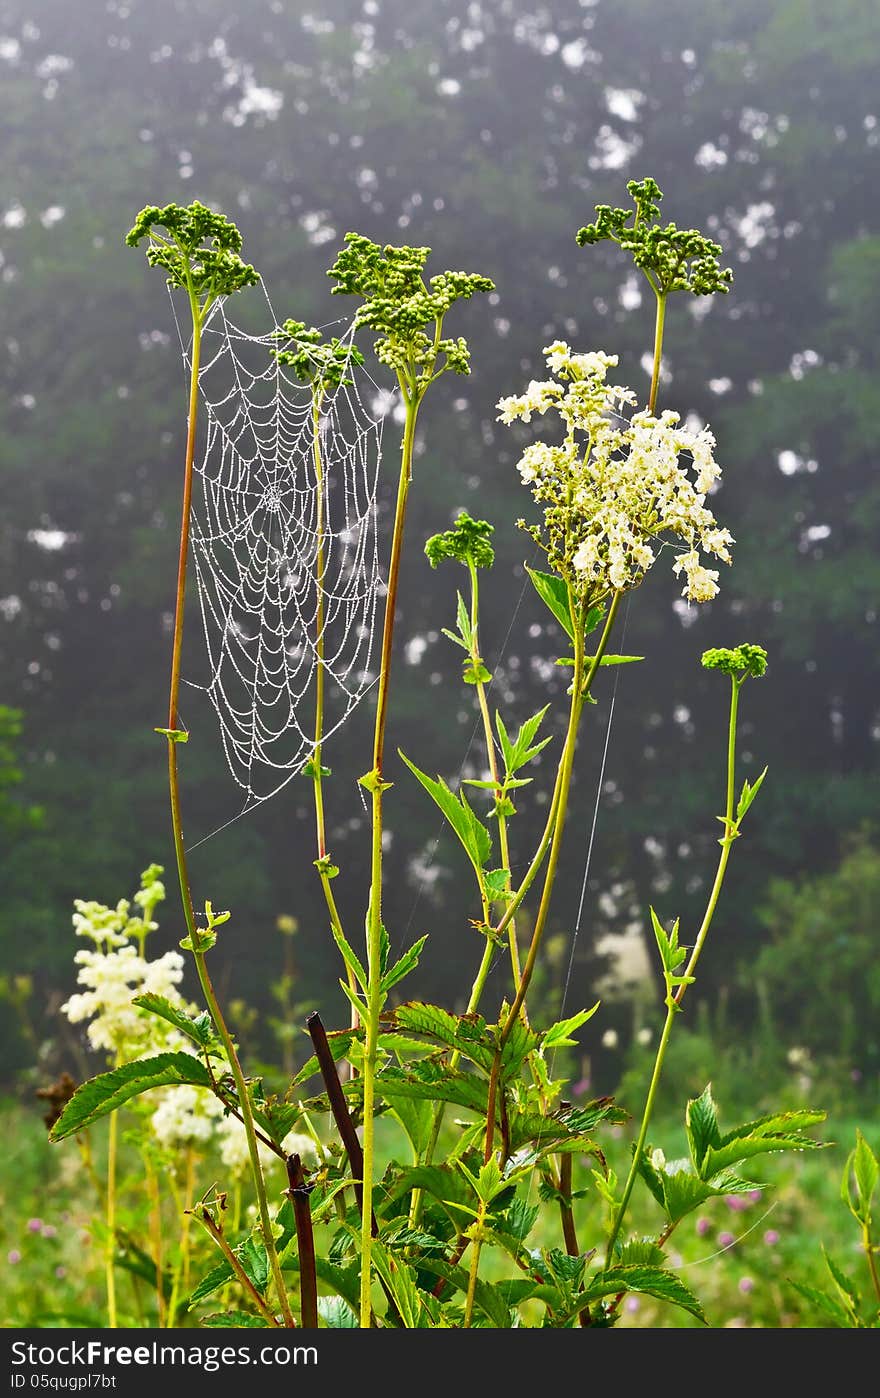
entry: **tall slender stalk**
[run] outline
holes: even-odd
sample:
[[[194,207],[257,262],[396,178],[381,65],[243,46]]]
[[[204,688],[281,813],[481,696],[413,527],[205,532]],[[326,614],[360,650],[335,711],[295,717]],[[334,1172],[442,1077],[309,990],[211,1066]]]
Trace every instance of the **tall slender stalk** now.
[[[294,1322],[275,1244],[248,1090],[236,1049],[217,1001],[203,952],[198,950],[200,935],[197,929],[184,842],[180,801],[178,763],[179,729],[179,691],[187,577],[194,455],[197,429],[198,385],[202,332],[206,307],[200,306],[191,283],[189,293],[193,330],[190,376],[189,409],[185,462],[169,702],[168,733],[168,769],[172,825],[177,868],[185,919],[199,982],[212,1020],[225,1050],[235,1084],[245,1132],[258,1205],[263,1239],[285,1325],[293,1327]]]
[[[695,942],[683,974],[685,979],[674,995],[667,995],[667,1012],[657,1051],[639,1131],[622,1197],[614,1215],[606,1255],[605,1267],[612,1265],[615,1247],[633,1190],[646,1140],[672,1028],[684,997],[688,981],[693,975],[716,910],[729,859],[731,847],[738,833],[734,820],[736,728],[739,692],[742,680],[731,675],[732,688],[728,728],[726,802],[721,852],[715,878]]]
[[[110,1115],[108,1126],[107,1180],[105,1203],[105,1219],[107,1235],[105,1245],[105,1269],[108,1319],[107,1324],[110,1329],[118,1328],[115,1277],[116,1227],[116,1201],[118,1138],[118,1112],[113,1111]]]
[[[652,374],[648,405],[648,411],[654,415],[657,400],[661,370],[667,293],[657,291],[655,287],[656,301],[655,337],[654,342]]]
[[[294,1210],[298,1249],[301,1303],[301,1324],[303,1328],[317,1329],[319,1321],[317,1296],[316,1260],[309,1194],[310,1190],[306,1183],[299,1154],[294,1154],[287,1159],[289,1187],[288,1192]]]
[[[322,753],[324,721],[325,685],[324,655],[325,587],[326,558],[325,554],[326,504],[325,474],[320,441],[320,414],[324,391],[316,387],[313,391],[312,416],[313,461],[316,485],[316,529],[315,562],[316,596],[315,639],[316,671],[314,747],[311,760],[316,822],[316,836],[319,876],[332,927],[338,935],[342,934],[341,920],[332,887],[330,873],[320,862],[326,860],[327,853],[323,791]],[[354,992],[358,987],[351,967],[346,967],[349,988]],[[356,1029],[358,1023],[357,1008],[351,1004],[351,1026]]]
[[[574,653],[572,695],[568,726],[560,764],[555,819],[540,903],[519,986],[502,1027],[489,1081],[485,1154],[486,1162],[492,1155],[498,1084],[502,1053],[524,1002],[533,975],[545,928],[555,881],[564,829],[580,718],[594,678],[608,645],[622,596],[619,591],[613,594],[598,647],[585,674],[583,627],[575,617],[575,602],[569,589],[569,604],[573,615]]]
[[[363,1184],[361,1246],[360,1326],[368,1329],[371,1323],[372,1191],[373,1186],[375,1083],[381,1003],[381,925],[383,802],[383,758],[396,604],[407,502],[411,478],[413,446],[419,399],[413,385],[413,392],[406,396],[406,413],[401,451],[401,464],[387,586],[373,746],[373,764],[369,779],[372,798],[371,843],[371,875],[367,946],[368,966],[367,1010],[363,1073]]]
[[[511,889],[510,852],[506,817],[500,805],[502,786],[488,705],[486,686],[484,680],[478,678],[475,685],[482,722],[488,764],[491,778],[495,785],[495,795],[497,806],[497,822],[501,863],[507,874],[505,888],[508,893]],[[471,584],[471,630],[472,646],[471,659],[478,675],[481,662],[479,642],[479,599],[477,566],[469,556],[468,565]],[[519,989],[521,973],[515,921],[511,916],[507,929],[510,958],[515,991]]]

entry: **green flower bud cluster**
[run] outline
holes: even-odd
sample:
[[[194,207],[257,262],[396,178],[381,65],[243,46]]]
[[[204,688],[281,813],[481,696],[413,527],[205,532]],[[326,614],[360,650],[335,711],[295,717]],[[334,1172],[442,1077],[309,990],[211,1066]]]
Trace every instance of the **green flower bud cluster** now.
[[[164,207],[148,206],[139,213],[125,240],[127,246],[136,247],[145,237],[150,240],[146,255],[149,263],[166,271],[169,286],[184,288],[206,306],[220,296],[226,296],[260,281],[259,274],[240,257],[242,238],[239,229],[224,216],[195,201],[186,208],[172,203]],[[164,236],[156,229],[163,229],[168,236]]]
[[[474,520],[463,510],[458,516],[452,529],[429,538],[425,545],[425,553],[433,569],[444,559],[454,559],[466,565],[470,561],[477,567],[490,568],[494,561],[494,550],[488,539],[495,527],[483,520]]]
[[[288,319],[274,335],[277,340],[290,342],[289,348],[272,351],[279,364],[292,369],[294,375],[299,381],[312,384],[317,395],[353,381],[345,375],[350,365],[363,365],[364,357],[354,345],[342,342],[336,337],[323,341],[321,331],[313,327],[307,328],[304,322]]]
[[[378,359],[412,381],[422,391],[437,373],[447,369],[460,374],[469,374],[469,351],[465,339],[439,338],[444,316],[455,302],[494,289],[494,283],[484,276],[448,270],[425,281],[423,275],[430,248],[381,246],[364,236],[350,231],[328,275],[336,281],[332,294],[352,294],[362,297],[364,303],[357,312],[356,324],[366,326],[380,334],[374,346]]]
[[[632,255],[635,266],[644,272],[658,296],[681,290],[697,295],[726,294],[733,279],[732,269],[720,267],[721,246],[696,229],[679,229],[673,222],[663,227],[659,223],[659,204],[663,196],[655,180],[648,178],[642,181],[630,181],[626,187],[635,204],[635,210],[596,205],[596,220],[577,231],[576,240],[580,246],[611,239]]]
[[[701,664],[708,669],[715,669],[732,676],[742,674],[742,678],[763,676],[767,667],[767,652],[762,646],[745,643],[733,649],[719,648],[710,649],[703,653]]]

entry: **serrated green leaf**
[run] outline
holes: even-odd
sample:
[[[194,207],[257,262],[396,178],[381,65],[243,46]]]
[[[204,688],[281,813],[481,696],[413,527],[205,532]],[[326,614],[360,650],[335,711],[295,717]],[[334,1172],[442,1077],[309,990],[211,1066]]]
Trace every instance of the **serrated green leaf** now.
[[[860,1296],[854,1285],[835,1262],[822,1243],[823,1256],[828,1270],[841,1297],[844,1307],[850,1311],[855,1319],[857,1319],[860,1305]]]
[[[575,639],[569,606],[567,583],[556,575],[541,572],[525,567],[536,591],[569,637]]]
[[[458,646],[467,651],[469,646],[457,635],[448,628],[441,628],[441,633]]]
[[[231,1266],[225,1261],[218,1264],[207,1273],[191,1292],[187,1300],[187,1308],[191,1309],[235,1276]]]
[[[427,938],[427,934],[415,942],[382,977],[381,988],[386,991],[403,979],[418,965],[420,955]]]
[[[460,1171],[445,1164],[441,1165],[420,1165],[402,1171],[396,1181],[389,1188],[386,1196],[390,1206],[417,1189],[422,1190],[436,1200],[446,1211],[458,1228],[461,1222],[460,1206],[470,1206],[476,1204],[476,1197],[471,1186]]]
[[[328,1328],[337,1329],[351,1328],[355,1329],[359,1327],[359,1319],[357,1314],[343,1298],[337,1295],[319,1296],[317,1300],[319,1315]]]
[[[672,975],[685,959],[687,954],[686,949],[678,946],[679,919],[675,920],[672,929],[668,932],[659,919],[654,908],[649,909],[655,940],[659,950],[662,964],[665,975]]]
[[[736,824],[741,821],[755,799],[768,771],[768,767],[766,766],[755,781],[751,784],[745,780],[736,811]]]
[[[496,710],[495,718],[497,731],[505,766],[505,770],[509,775],[514,771],[513,762],[514,748],[501,715],[500,711]]]
[[[404,1259],[391,1253],[380,1240],[374,1238],[372,1250],[373,1263],[377,1273],[385,1283],[396,1305],[402,1328],[424,1328],[428,1322],[419,1293],[414,1270]]]
[[[721,1140],[718,1125],[717,1109],[711,1094],[711,1083],[707,1085],[700,1097],[689,1101],[686,1110],[686,1130],[691,1157],[697,1174],[703,1176],[702,1166],[707,1150],[711,1147],[718,1148]]]
[[[269,1263],[265,1245],[261,1239],[252,1234],[240,1245],[234,1250],[255,1289],[262,1294],[268,1285],[270,1273]]]
[[[671,1170],[665,1169],[661,1173],[664,1197],[664,1207],[669,1221],[676,1223],[699,1206],[707,1199],[722,1192],[685,1168]]]
[[[852,1322],[846,1309],[830,1295],[818,1289],[791,1279],[790,1284],[822,1314],[833,1321],[836,1325],[842,1328],[852,1328]]]
[[[207,1328],[269,1328],[268,1323],[263,1317],[253,1313],[238,1311],[228,1311],[210,1315],[200,1319],[199,1326]]]
[[[363,1023],[368,1012],[367,1006],[364,999],[353,990],[345,979],[340,978],[338,982],[344,994],[356,1011],[358,1016],[359,1022]],[[384,1003],[384,995],[382,998]]]
[[[255,1121],[276,1144],[280,1145],[284,1138],[301,1119],[302,1111],[300,1102],[290,1102],[272,1101],[265,1103],[252,1105],[252,1111]]]
[[[466,649],[473,650],[473,631],[469,612],[461,592],[457,590],[456,624],[463,643]]]
[[[624,1292],[633,1292],[647,1295],[677,1305],[705,1324],[706,1318],[698,1299],[676,1275],[660,1267],[641,1265],[615,1265],[592,1280],[576,1298],[576,1305],[571,1308],[569,1315],[583,1309],[584,1303]]]
[[[587,635],[595,631],[605,614],[605,609],[602,605],[590,609],[587,614],[584,621],[584,634]]]
[[[518,1018],[509,1034],[501,1054],[501,1077],[506,1080],[518,1073],[528,1056],[538,1047],[539,1039],[537,1033],[527,1026]],[[491,1072],[491,1056],[488,1061]]]
[[[479,877],[491,854],[492,841],[488,830],[471,809],[463,792],[457,797],[442,778],[432,779],[418,769],[401,751],[400,756],[438,806],[458,837]]]
[[[880,1175],[880,1166],[861,1130],[857,1129],[856,1145],[852,1157],[852,1168],[861,1207],[861,1216],[864,1223],[869,1223],[872,1212],[871,1208],[873,1197]]]
[[[393,1114],[401,1123],[417,1155],[421,1156],[429,1144],[433,1132],[434,1109],[430,1101],[413,1098],[402,1098],[398,1097],[392,1109]]]
[[[609,653],[604,653],[600,659],[599,667],[607,667],[639,662],[645,660],[644,656],[625,655]],[[572,668],[575,664],[573,657],[562,657],[555,661],[555,665]],[[585,655],[583,661],[585,670],[588,671],[595,660],[595,656]]]
[[[559,1048],[576,1045],[577,1041],[569,1036],[588,1021],[598,1009],[601,1002],[597,1002],[592,1008],[583,1010],[568,1019],[556,1022],[543,1036],[541,1042],[542,1050]]]
[[[499,789],[499,784],[492,780],[462,778],[462,785],[470,785],[476,789],[489,790],[495,791]],[[503,785],[506,790],[511,790],[523,787],[526,785],[531,784],[533,779],[529,778],[525,779],[515,779],[511,778],[504,780]]]
[[[634,1265],[658,1267],[663,1268],[666,1260],[663,1250],[653,1238],[643,1238],[630,1240],[622,1245],[618,1245],[615,1251],[615,1263],[621,1265]]]
[[[759,1155],[790,1150],[800,1151],[822,1149],[825,1144],[798,1133],[787,1135],[757,1135],[736,1139],[728,1145],[708,1149],[703,1163],[703,1175],[708,1180],[725,1169],[745,1159],[750,1159]]]
[[[202,1049],[207,1049],[218,1042],[209,1015],[205,1012],[193,1018],[182,1009],[172,1003],[165,997],[149,991],[133,997],[132,1003],[144,1011],[168,1022]]]
[[[510,877],[508,869],[502,868],[486,872],[484,879],[484,884],[487,896],[490,902],[508,900],[512,896],[508,888]]]
[[[478,1278],[474,1295],[475,1302],[496,1328],[511,1328],[510,1304],[504,1294],[505,1288],[511,1283],[490,1284]],[[430,1274],[443,1278],[455,1289],[466,1295],[468,1288],[469,1274],[466,1268],[448,1263],[438,1258],[420,1258],[419,1266]]]
[[[459,1047],[459,1022],[456,1017],[441,1007],[421,1001],[410,1001],[397,1007],[394,1013],[394,1020],[397,1025],[412,1032],[425,1034],[452,1048]]]
[[[145,1060],[138,1060],[91,1079],[81,1085],[70,1099],[49,1133],[51,1141],[58,1141],[85,1129],[102,1117],[116,1110],[130,1099],[156,1087],[187,1084],[210,1088],[211,1080],[203,1063],[193,1055],[182,1052],[165,1052]]]
[[[542,750],[550,740],[550,738],[543,739],[540,744],[534,747],[532,745],[538,730],[550,707],[547,705],[522,723],[514,745],[514,754],[519,766]]]
[[[358,1038],[358,1030],[333,1031],[327,1034],[327,1040],[334,1061],[338,1061],[347,1057],[348,1051],[352,1044]],[[316,1056],[312,1055],[304,1064],[292,1080],[291,1087],[298,1086],[320,1072],[320,1065]]]
[[[446,1101],[485,1114],[487,1107],[487,1085],[473,1074],[454,1072],[440,1066],[425,1064],[425,1068],[432,1068],[433,1072],[418,1074],[417,1069],[411,1066],[408,1070],[388,1067],[377,1077],[377,1091],[386,1097],[392,1105],[400,1097],[418,1098],[434,1101]]]
[[[323,1258],[319,1255],[315,1260],[316,1277],[336,1294],[344,1299],[355,1312],[359,1314],[360,1286],[360,1266],[358,1258],[344,1265]],[[282,1261],[282,1271],[299,1271],[299,1259],[295,1252],[289,1252]]]
[[[768,1114],[741,1124],[723,1135],[720,1143],[722,1147],[726,1146],[741,1138],[767,1134],[791,1134],[802,1131],[825,1120],[828,1113],[821,1110],[809,1109],[797,1109]]]
[[[663,1176],[653,1162],[650,1151],[643,1150],[638,1163],[638,1172],[643,1181],[658,1204],[665,1210],[665,1194]]]

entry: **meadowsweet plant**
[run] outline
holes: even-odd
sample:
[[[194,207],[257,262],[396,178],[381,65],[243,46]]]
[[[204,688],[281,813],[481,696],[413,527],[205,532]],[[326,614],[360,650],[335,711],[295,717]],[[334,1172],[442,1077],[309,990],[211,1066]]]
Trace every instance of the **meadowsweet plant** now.
[[[670,1035],[692,989],[736,841],[763,779],[738,781],[735,737],[742,690],[767,669],[767,653],[753,642],[705,651],[703,665],[729,680],[729,706],[718,866],[703,917],[693,929],[651,907],[663,1020],[644,1103],[617,1103],[607,1096],[574,1104],[560,1066],[566,1050],[589,1043],[598,1002],[548,1026],[535,1003],[582,725],[588,706],[603,703],[602,671],[642,660],[611,649],[623,601],[641,587],[665,552],[675,581],[658,568],[655,586],[674,586],[692,606],[711,603],[733,558],[733,538],[713,509],[721,471],[711,430],[684,428],[679,411],[657,408],[667,302],[673,294],[725,294],[732,280],[720,247],[698,231],[658,224],[661,191],[651,179],[629,184],[633,208],[600,207],[576,239],[583,246],[610,239],[631,257],[656,294],[649,396],[613,381],[616,355],[555,340],[543,349],[548,377],[500,399],[497,417],[517,436],[525,531],[547,561],[527,573],[562,637],[559,664],[571,670],[564,737],[554,749],[542,728],[550,703],[516,726],[494,705],[480,616],[480,580],[495,563],[494,526],[464,512],[424,545],[428,565],[454,567],[463,584],[446,638],[462,652],[462,682],[478,713],[486,775],[451,783],[416,753],[387,763],[395,616],[417,426],[426,394],[439,375],[469,373],[469,346],[457,331],[463,303],[493,288],[488,278],[467,272],[428,272],[429,248],[383,246],[350,232],[329,273],[334,294],[357,297],[352,331],[369,330],[377,363],[394,378],[404,415],[396,503],[390,538],[371,754],[360,782],[370,800],[370,881],[362,893],[364,930],[344,926],[332,883],[348,876],[327,846],[325,745],[324,636],[327,596],[327,504],[334,474],[320,420],[327,397],[360,368],[363,352],[290,318],[271,340],[276,361],[310,390],[316,521],[312,572],[315,672],[313,743],[303,770],[314,790],[317,870],[329,919],[328,951],[340,953],[346,1024],[328,1032],[316,1012],[305,1018],[313,1052],[277,1097],[244,1069],[207,966],[228,913],[195,912],[180,819],[178,708],[201,333],[212,306],[256,282],[233,224],[199,205],[144,209],[128,236],[189,300],[193,338],[180,548],[167,739],[172,822],[186,931],[206,1010],[181,999],[178,952],[147,964],[126,908],[87,913],[97,951],[79,959],[85,991],[67,1002],[68,1016],[91,1020],[92,1043],[117,1053],[116,1024],[126,1048],[113,1069],[78,1088],[52,1127],[55,1140],[78,1133],[133,1100],[152,1101],[152,1134],[170,1151],[218,1142],[225,1179],[206,1178],[184,1210],[217,1250],[214,1263],[191,1287],[185,1302],[205,1323],[273,1327],[606,1327],[616,1323],[628,1298],[648,1294],[706,1321],[699,1299],[672,1267],[665,1246],[683,1218],[721,1198],[754,1197],[753,1160],[766,1154],[812,1148],[821,1111],[782,1111],[724,1129],[710,1087],[684,1107],[688,1157],[671,1160],[649,1134]],[[413,999],[390,1005],[423,952],[426,938],[401,947],[383,915],[383,829],[392,766],[396,801],[429,799],[443,812],[473,886],[474,967],[464,1014]],[[518,811],[533,801],[537,757],[546,749],[552,761],[544,827],[533,849],[519,837]],[[377,1137],[384,1117],[394,1117],[408,1141],[408,1156],[377,1170]],[[630,1167],[618,1179],[602,1134],[632,1118],[635,1136]],[[638,1186],[656,1209],[653,1233],[632,1238],[626,1228],[631,1197]],[[153,1032],[167,1037],[130,1055],[128,1049]],[[240,1201],[245,1164],[252,1211]]]

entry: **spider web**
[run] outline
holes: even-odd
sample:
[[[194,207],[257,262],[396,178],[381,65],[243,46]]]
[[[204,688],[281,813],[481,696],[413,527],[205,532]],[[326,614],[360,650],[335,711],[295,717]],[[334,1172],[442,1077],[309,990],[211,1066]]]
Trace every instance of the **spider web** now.
[[[370,666],[381,582],[377,550],[376,501],[386,400],[366,373],[350,361],[342,385],[324,392],[318,430],[324,484],[322,622],[320,628],[317,572],[319,495],[314,454],[315,436],[311,387],[298,381],[275,359],[277,321],[264,289],[272,331],[254,336],[230,320],[224,302],[218,302],[203,330],[199,390],[204,449],[195,465],[190,527],[194,567],[209,668],[206,683],[186,682],[206,693],[216,713],[229,770],[244,794],[243,812],[276,794],[303,766],[315,749],[315,676],[319,664],[325,673],[324,743],[333,736],[376,680]],[[375,412],[370,412],[359,393],[360,384],[374,392]],[[191,368],[191,348],[178,323],[185,366]],[[339,339],[351,348],[354,328],[352,323],[339,330]]]

